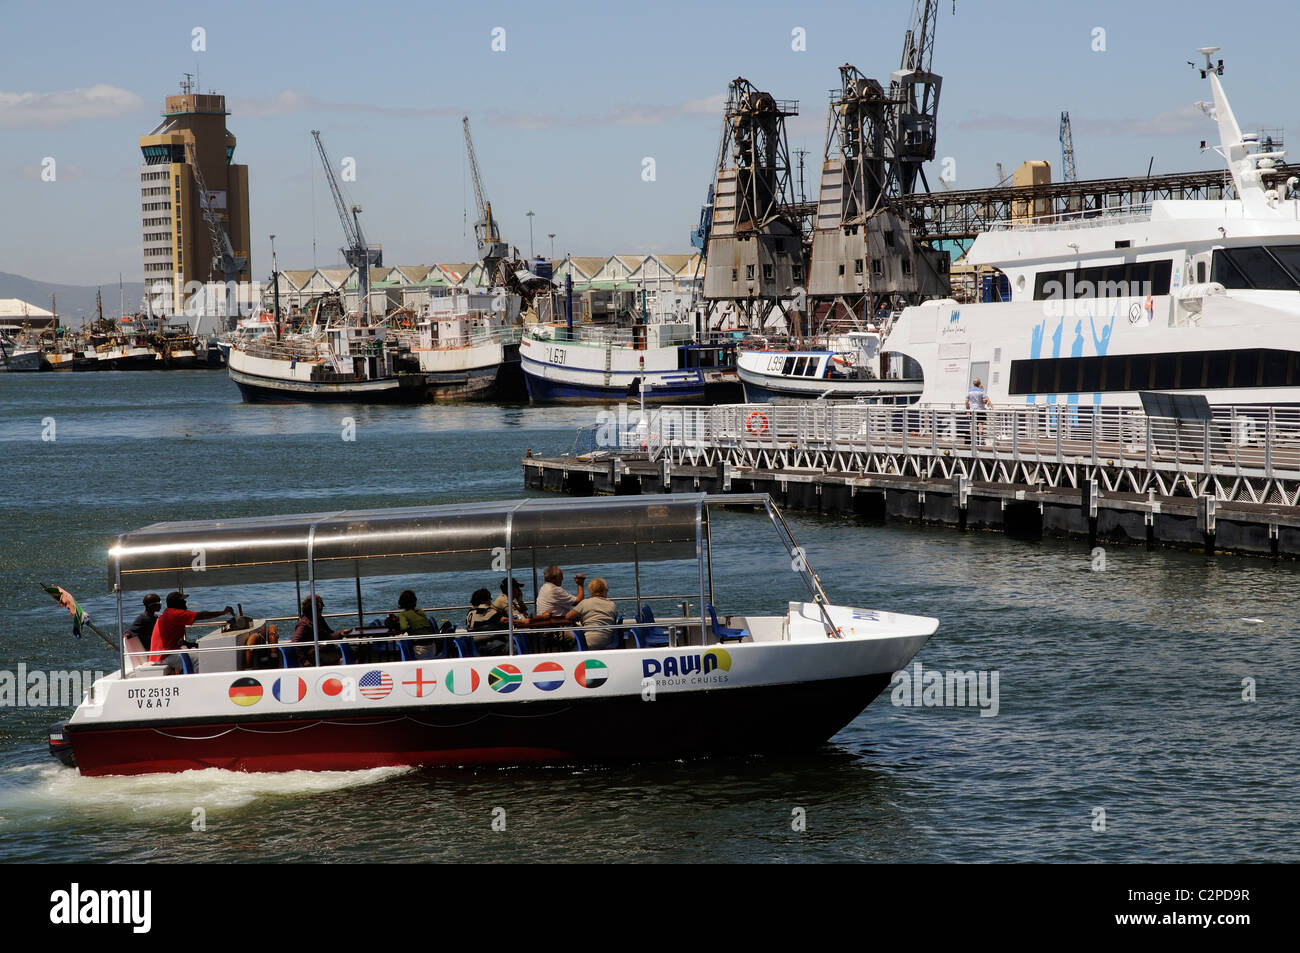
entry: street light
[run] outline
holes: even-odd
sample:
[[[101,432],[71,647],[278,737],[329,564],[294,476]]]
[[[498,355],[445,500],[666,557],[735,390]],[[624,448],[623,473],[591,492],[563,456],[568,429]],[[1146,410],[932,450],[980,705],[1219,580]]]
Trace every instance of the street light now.
[[[548,233],[548,236],[551,242],[551,259],[554,260],[555,256],[554,247],[554,243],[555,233]]]
[[[533,218],[535,213],[531,210],[526,213],[529,218],[530,238],[530,258],[534,256],[533,233]]]

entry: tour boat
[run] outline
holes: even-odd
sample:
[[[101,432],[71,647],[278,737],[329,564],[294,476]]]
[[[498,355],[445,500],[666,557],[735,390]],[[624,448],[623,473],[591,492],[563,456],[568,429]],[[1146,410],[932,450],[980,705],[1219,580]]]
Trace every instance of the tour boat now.
[[[903,310],[882,340],[882,349],[907,355],[923,367],[923,405],[963,405],[975,378],[980,379],[994,407],[1058,404],[1077,407],[1139,406],[1144,390],[1203,396],[1211,405],[1300,404],[1300,180],[1283,171],[1284,152],[1266,137],[1242,132],[1219,79],[1223,63],[1210,60],[1216,48],[1205,48],[1200,72],[1210,83],[1213,101],[1198,104],[1214,120],[1235,191],[1235,199],[1169,199],[1128,206],[1009,221],[976,237],[965,261],[997,278],[1010,292],[1009,299],[962,304],[952,300],[929,301]]]
[[[518,321],[520,299],[518,295],[501,293],[472,295],[460,293],[432,299],[428,312],[412,321],[414,328],[397,330],[394,337],[406,349],[402,360],[425,377],[427,399],[435,401],[457,400],[518,399],[526,397],[519,364],[519,343],[521,332]],[[501,307],[494,311],[493,304],[498,301]]]
[[[737,369],[747,403],[759,403],[778,399],[855,400],[873,403],[905,404],[915,402],[920,395],[923,383],[920,377],[880,376],[879,332],[859,331],[828,339],[816,346],[780,347],[761,340],[761,347],[743,346],[738,350]]]
[[[133,638],[123,648],[122,669],[95,682],[70,719],[50,730],[50,752],[87,775],[138,774],[214,767],[240,771],[345,770],[390,766],[458,766],[587,763],[801,749],[820,745],[854,719],[914,657],[937,628],[937,619],[832,604],[780,513],[766,495],[671,495],[578,499],[543,499],[156,524],[118,536],[109,551],[109,580],[116,593],[120,629],[125,632],[124,608],[142,591],[200,590],[203,607],[236,600],[249,585],[281,606],[313,604],[313,632],[322,633],[318,592],[356,591],[358,631],[297,645],[310,661],[330,661],[328,647],[337,646],[338,664],[296,665],[302,658],[283,644],[245,645],[279,620],[286,641],[296,615],[238,619],[197,639],[180,675],[150,662]],[[366,628],[400,587],[427,592],[440,584],[462,588],[468,573],[494,590],[500,577],[535,575],[550,562],[610,577],[611,597],[626,616],[603,626],[509,624],[495,635],[509,644],[508,654],[481,656],[474,637],[462,631],[409,639]],[[788,555],[769,567],[757,610],[714,608],[713,533],[756,530],[765,523],[776,532]],[[786,574],[805,594],[774,615],[772,585]],[[562,651],[537,637],[569,631],[578,650]],[[597,628],[613,629],[616,644],[596,649]],[[721,509],[749,509],[715,527],[714,513]],[[386,597],[373,594],[381,578]]]

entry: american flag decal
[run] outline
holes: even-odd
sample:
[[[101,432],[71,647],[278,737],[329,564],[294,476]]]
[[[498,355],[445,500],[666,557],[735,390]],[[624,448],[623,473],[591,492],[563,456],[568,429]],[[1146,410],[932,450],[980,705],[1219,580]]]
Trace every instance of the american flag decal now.
[[[378,670],[371,670],[364,674],[358,681],[358,687],[362,694],[369,699],[376,700],[386,697],[392,691],[394,683],[391,677],[385,672]]]

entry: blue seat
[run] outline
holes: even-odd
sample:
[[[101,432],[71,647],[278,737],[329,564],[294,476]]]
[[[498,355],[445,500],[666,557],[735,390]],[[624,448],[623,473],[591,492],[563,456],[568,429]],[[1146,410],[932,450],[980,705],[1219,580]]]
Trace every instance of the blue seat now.
[[[346,665],[351,665],[356,664],[357,660],[354,652],[352,646],[345,641],[341,641],[336,644],[340,651],[341,657],[341,664]]]
[[[725,627],[720,624],[714,606],[707,602],[706,607],[710,617],[713,631],[719,642],[726,642],[730,640],[742,641],[746,638],[750,638],[750,634],[747,629]]]
[[[524,630],[516,629],[513,635],[515,653],[521,655],[534,653],[531,633]]]
[[[630,630],[637,648],[641,649],[659,647],[667,647],[670,641],[668,632],[665,628],[657,626],[646,628],[634,628]],[[637,616],[637,621],[642,624],[653,623],[655,619],[649,604],[644,604]]]
[[[179,653],[181,662],[181,669],[183,674],[195,674],[195,667],[190,655],[186,652]]]
[[[298,667],[297,651],[290,645],[283,645],[277,644],[277,648],[279,652],[281,660],[281,666],[286,669]]]
[[[396,639],[396,643],[399,655],[401,661],[410,661],[414,660],[411,644],[409,639],[405,638]]]
[[[475,640],[472,636],[458,636],[453,640],[461,657],[478,657],[479,654]]]

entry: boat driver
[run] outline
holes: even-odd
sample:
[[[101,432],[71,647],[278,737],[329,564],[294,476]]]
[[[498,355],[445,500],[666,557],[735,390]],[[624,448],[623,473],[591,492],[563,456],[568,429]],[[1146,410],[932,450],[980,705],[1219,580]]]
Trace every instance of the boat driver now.
[[[218,618],[223,615],[234,617],[234,610],[229,604],[219,611],[190,611],[187,607],[187,597],[183,592],[173,591],[166,598],[166,609],[158,616],[152,634],[149,662],[163,662],[167,667],[166,674],[180,674],[183,670],[183,663],[179,651],[184,641],[187,627],[197,622]]]

